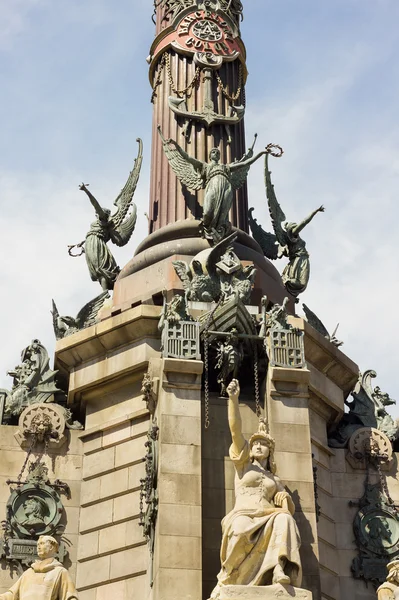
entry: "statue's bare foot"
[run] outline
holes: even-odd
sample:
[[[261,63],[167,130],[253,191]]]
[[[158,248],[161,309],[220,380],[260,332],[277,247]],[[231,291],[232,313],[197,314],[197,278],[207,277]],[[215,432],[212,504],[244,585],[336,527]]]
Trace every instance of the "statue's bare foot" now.
[[[286,585],[289,585],[291,582],[290,577],[284,573],[284,571],[280,564],[277,564],[273,572],[273,584],[277,584],[278,583]]]

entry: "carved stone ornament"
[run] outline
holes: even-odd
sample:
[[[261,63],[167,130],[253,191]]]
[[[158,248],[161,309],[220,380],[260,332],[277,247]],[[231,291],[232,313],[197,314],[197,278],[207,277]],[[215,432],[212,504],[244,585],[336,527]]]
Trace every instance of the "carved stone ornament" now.
[[[371,581],[376,585],[383,583],[386,577],[386,565],[399,555],[399,521],[395,507],[389,504],[388,498],[381,491],[381,484],[366,484],[365,492],[358,504],[359,510],[355,518],[353,527],[357,544],[360,554],[353,560],[352,569],[355,578],[362,578],[367,581]]]
[[[47,447],[51,448],[60,447],[66,442],[66,437],[64,433],[66,425],[64,408],[54,403],[38,403],[27,407],[22,413],[19,419],[19,430],[15,433],[15,437],[19,444],[23,447],[29,446],[32,442],[34,436],[38,442],[42,442],[46,441]]]
[[[239,31],[237,26],[229,17],[214,13],[207,14],[205,10],[198,10],[186,13],[177,18],[169,33],[156,39],[150,51],[150,56],[155,58],[171,47],[179,53],[191,56],[201,53],[207,52],[219,57],[224,61],[232,61],[238,58],[244,62],[245,58],[245,52],[244,47],[239,37]]]
[[[37,537],[41,535],[50,535],[58,532],[64,509],[58,493],[49,483],[42,480],[39,484],[33,481],[29,481],[20,487],[13,490],[6,505],[7,517],[10,523],[13,534],[23,538]]]
[[[69,496],[70,492],[69,487],[64,483],[58,480],[53,483],[49,481],[47,467],[42,463],[31,463],[28,474],[25,481],[6,481],[10,484],[14,483],[18,486],[12,490],[6,505],[6,520],[2,522],[4,537],[1,544],[2,548],[1,555],[11,562],[16,561],[28,566],[37,558],[36,547],[37,539],[43,535],[60,535],[64,529],[64,508],[57,490],[64,492]],[[61,543],[57,556],[62,561],[66,553],[65,546]]]
[[[276,584],[274,585],[257,587],[238,585],[228,585],[223,587],[214,598],[218,600],[290,600],[294,599],[303,600],[312,600],[313,597],[311,592],[306,590],[287,585]]]
[[[369,427],[365,427],[359,429],[353,433],[349,441],[349,449],[346,458],[353,468],[366,469],[369,462],[379,460],[382,469],[388,470],[392,462],[393,451],[391,442],[387,436],[382,432],[374,428]]]
[[[272,366],[294,368],[306,368],[304,348],[304,333],[301,331],[292,327],[288,322],[288,313],[286,308],[288,301],[287,296],[284,300],[282,305],[276,304],[266,313],[267,297],[262,298],[263,313],[261,331],[260,335],[265,336],[265,343],[270,365]]]
[[[143,400],[146,404],[147,408],[151,414],[154,415],[156,409],[158,397],[159,387],[159,377],[153,377],[150,371],[148,371],[144,374],[141,391],[143,395]]]
[[[143,527],[143,534],[148,544],[151,559],[150,576],[150,584],[153,585],[153,562],[155,538],[155,533],[158,511],[158,441],[159,429],[155,419],[147,435],[148,439],[145,445],[147,449],[146,457],[144,457],[146,473],[146,477],[141,480],[140,503],[140,516],[139,525]],[[144,511],[144,502],[147,508]]]

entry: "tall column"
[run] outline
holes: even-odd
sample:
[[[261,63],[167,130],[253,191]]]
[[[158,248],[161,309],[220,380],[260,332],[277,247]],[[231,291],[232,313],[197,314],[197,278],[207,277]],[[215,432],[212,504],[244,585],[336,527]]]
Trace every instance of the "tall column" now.
[[[150,233],[178,220],[190,218],[200,220],[202,214],[203,190],[196,192],[183,188],[168,164],[157,129],[159,125],[165,137],[177,141],[189,155],[204,162],[208,161],[209,152],[214,146],[220,149],[222,162],[229,163],[242,158],[246,150],[245,143],[244,120],[225,128],[228,122],[208,124],[196,118],[190,120],[172,111],[171,102],[180,111],[203,113],[206,105],[222,118],[237,114],[232,107],[245,107],[244,87],[246,78],[245,51],[239,32],[240,2],[210,1],[202,3],[186,1],[186,8],[173,8],[173,2],[160,2],[156,12],[156,37],[150,52],[150,81],[154,90],[153,97],[152,155],[150,201]],[[248,231],[247,212],[248,206],[246,184],[235,195],[230,218],[233,225]]]
[[[201,478],[201,376],[203,368],[203,361],[164,359],[162,365],[161,379],[156,416],[159,428],[158,517],[155,535],[155,549],[153,569],[153,600],[175,600],[179,598],[194,600],[202,600],[202,569]]]

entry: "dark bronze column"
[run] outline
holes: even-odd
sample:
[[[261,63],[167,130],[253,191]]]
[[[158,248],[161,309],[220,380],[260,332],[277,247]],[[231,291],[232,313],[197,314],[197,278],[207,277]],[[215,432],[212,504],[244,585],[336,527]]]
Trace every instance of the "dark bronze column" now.
[[[180,144],[188,154],[202,161],[207,161],[211,148],[218,147],[221,152],[221,162],[228,163],[241,159],[246,152],[244,122],[245,93],[244,88],[247,73],[245,63],[245,49],[240,37],[239,26],[242,8],[239,0],[206,0],[202,3],[191,0],[162,0],[157,2],[154,18],[156,22],[156,37],[150,51],[150,80],[153,90],[152,157],[150,199],[150,233],[179,220],[190,219],[201,220],[204,190],[196,192],[183,188],[168,164],[157,129],[159,124],[165,138],[172,138]],[[230,217],[232,224],[247,232],[248,228],[247,211],[247,189],[245,184],[235,195]],[[213,124],[200,119],[197,113],[207,113],[210,122],[209,112],[215,113]],[[232,116],[238,122],[229,124],[225,118]],[[191,119],[185,118],[183,113],[197,114]]]

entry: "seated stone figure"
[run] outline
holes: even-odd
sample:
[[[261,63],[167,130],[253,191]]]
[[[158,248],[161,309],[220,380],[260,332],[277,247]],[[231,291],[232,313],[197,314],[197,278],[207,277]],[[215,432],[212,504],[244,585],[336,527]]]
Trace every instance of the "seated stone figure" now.
[[[387,580],[378,588],[377,592],[378,596],[378,600],[399,600],[399,560],[394,560],[387,565],[388,573]]]
[[[58,543],[52,536],[41,536],[37,543],[37,551],[40,560],[36,561],[32,565],[6,593],[0,595],[0,600],[78,600],[77,592],[74,584],[68,572],[59,561],[54,558],[58,550]]]
[[[238,400],[240,390],[238,381],[233,379],[227,389],[228,397],[228,418],[232,439],[230,450],[230,457],[236,469],[235,484],[235,506],[222,522],[221,569],[218,578],[218,583],[210,598],[217,599],[222,587],[228,585],[263,586],[277,584],[301,586],[301,565],[299,553],[300,541],[299,533],[293,517],[294,505],[290,496],[275,473],[276,469],[274,458],[274,439],[267,433],[264,421],[260,421],[259,430],[247,441],[243,436]]]

